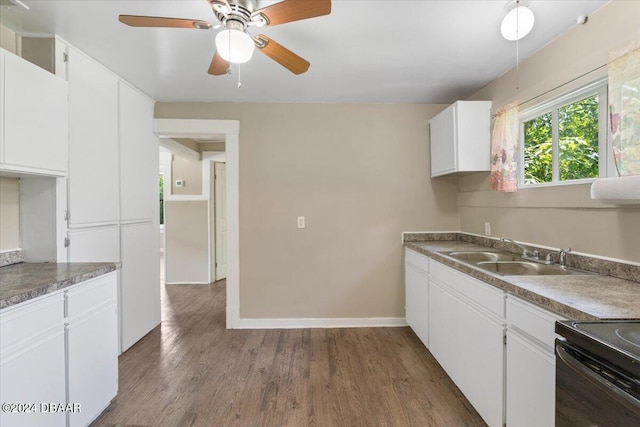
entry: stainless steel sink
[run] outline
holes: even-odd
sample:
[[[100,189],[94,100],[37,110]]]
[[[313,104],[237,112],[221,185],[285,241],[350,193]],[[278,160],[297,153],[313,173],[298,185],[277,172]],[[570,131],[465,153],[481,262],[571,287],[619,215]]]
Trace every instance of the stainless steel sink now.
[[[515,261],[520,259],[520,257],[516,255],[504,252],[476,251],[454,251],[446,253],[446,254],[458,260],[467,262],[472,263],[484,262],[488,261],[492,262],[503,261]]]
[[[491,272],[506,276],[541,275],[561,275],[584,274],[590,274],[581,270],[569,269],[561,266],[540,264],[532,262],[522,261],[501,261],[499,262],[479,262],[476,264],[478,267]]]

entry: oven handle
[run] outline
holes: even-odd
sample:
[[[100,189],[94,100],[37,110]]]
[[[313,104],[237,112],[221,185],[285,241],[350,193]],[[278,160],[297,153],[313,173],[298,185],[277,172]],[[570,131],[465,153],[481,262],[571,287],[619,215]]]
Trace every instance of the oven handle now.
[[[606,389],[613,398],[636,413],[640,408],[640,401],[630,394],[621,389],[616,385],[594,372],[569,353],[566,349],[564,345],[560,343],[556,343],[556,353],[563,363],[581,375],[597,385]]]

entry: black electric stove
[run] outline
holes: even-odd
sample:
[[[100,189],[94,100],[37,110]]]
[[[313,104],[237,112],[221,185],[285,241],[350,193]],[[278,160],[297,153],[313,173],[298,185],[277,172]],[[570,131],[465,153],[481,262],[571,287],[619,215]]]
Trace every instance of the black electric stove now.
[[[569,342],[596,356],[640,378],[640,320],[631,320],[629,321],[569,321],[557,322],[555,331]]]
[[[610,426],[623,427],[640,427],[640,321],[570,321],[556,322],[555,332],[564,338],[556,340],[556,427],[605,427]]]

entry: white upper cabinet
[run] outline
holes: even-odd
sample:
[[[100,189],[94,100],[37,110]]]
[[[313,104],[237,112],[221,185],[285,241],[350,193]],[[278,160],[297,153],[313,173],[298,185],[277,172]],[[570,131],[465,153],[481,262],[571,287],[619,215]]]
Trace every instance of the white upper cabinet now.
[[[154,191],[158,192],[157,168],[153,170],[158,154],[158,140],[153,131],[154,102],[125,83],[120,82],[119,87],[120,174],[121,216],[121,221],[133,221],[150,220],[152,216],[153,204],[152,196]]]
[[[457,101],[433,118],[430,122],[431,172],[432,177],[459,172],[490,171],[490,119],[491,101]]]
[[[104,224],[118,222],[120,217],[119,196],[118,108],[118,78],[102,66],[72,47],[68,47],[68,56],[67,73],[69,84],[69,113],[70,117],[69,136],[69,205],[71,226]]]
[[[0,84],[1,92],[0,101],[1,107],[0,157],[1,169],[19,172],[58,176],[66,176],[68,167],[68,85],[65,80],[5,50],[0,50]]]

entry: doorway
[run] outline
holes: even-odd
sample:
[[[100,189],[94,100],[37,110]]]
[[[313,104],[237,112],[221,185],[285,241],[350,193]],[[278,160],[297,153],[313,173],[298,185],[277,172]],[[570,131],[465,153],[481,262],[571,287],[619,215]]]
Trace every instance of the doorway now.
[[[211,161],[211,172],[210,221],[212,234],[210,239],[212,260],[211,261],[211,276],[215,282],[227,278],[227,270],[226,252],[227,240],[226,175],[226,163]]]
[[[239,326],[240,316],[239,285],[239,121],[233,120],[168,119],[154,119],[156,136],[166,139],[183,138],[220,138],[224,140],[226,145],[225,180],[225,203],[226,225],[225,242],[226,288],[226,328],[231,329]]]

